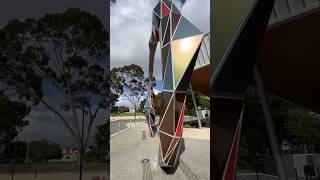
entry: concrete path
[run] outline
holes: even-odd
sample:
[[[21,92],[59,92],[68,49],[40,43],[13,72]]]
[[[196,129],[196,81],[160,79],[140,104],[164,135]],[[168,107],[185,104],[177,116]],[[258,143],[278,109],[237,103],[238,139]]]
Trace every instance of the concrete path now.
[[[111,180],[128,180],[126,179],[135,180],[185,180],[189,179],[196,180],[200,179],[205,180],[210,179],[210,144],[208,139],[194,139],[186,138],[184,139],[185,145],[185,150],[181,156],[181,160],[179,164],[179,167],[175,173],[169,175],[162,171],[162,170],[158,165],[158,153],[159,141],[158,137],[154,138],[149,137],[146,125],[139,127],[131,128],[128,130],[111,138],[110,143],[110,175]]]

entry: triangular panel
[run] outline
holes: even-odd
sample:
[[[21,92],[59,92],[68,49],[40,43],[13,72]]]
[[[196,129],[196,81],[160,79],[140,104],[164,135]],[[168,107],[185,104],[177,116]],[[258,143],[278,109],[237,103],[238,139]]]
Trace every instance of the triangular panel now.
[[[235,171],[236,163],[237,154],[239,146],[240,134],[240,126],[238,125],[236,133],[234,139],[233,143],[229,157],[229,161],[228,159],[225,175],[225,180],[233,179]]]
[[[172,101],[170,102],[168,107],[162,107],[167,109],[164,114],[161,120],[161,123],[159,129],[160,130],[164,132],[173,136],[175,131],[173,126],[172,122],[174,118],[174,101]]]
[[[164,3],[170,8],[171,8],[171,4],[172,4],[171,0],[163,0]]]
[[[177,40],[176,40],[171,43],[172,56],[173,64],[174,78],[175,86],[178,83],[187,69],[190,63],[202,40],[203,35],[196,35],[198,36],[194,36]]]
[[[161,120],[163,116],[167,106],[168,106],[168,105],[173,94],[173,92],[162,91],[161,103],[161,107],[162,107],[164,108],[160,108],[160,118]]]
[[[162,27],[161,26],[162,32],[162,40],[164,38],[164,34],[167,27],[168,22],[169,18],[169,16],[164,16],[166,17],[162,18],[161,23],[162,21],[161,25]]]
[[[176,99],[175,106],[175,127],[176,129],[179,121],[180,115],[181,114],[185,99],[186,95],[186,93],[176,93],[175,96],[175,101]]]
[[[166,162],[171,166],[175,166],[175,165],[178,160],[180,154],[181,153],[177,151],[180,151],[180,145],[178,144],[181,144],[181,141],[179,141],[177,146],[172,153],[172,154],[168,160],[170,161]]]
[[[144,108],[150,108],[151,106],[150,101],[147,99],[145,103]]]
[[[161,147],[162,152],[163,154],[163,158],[166,154],[168,149],[171,142],[173,138],[174,137],[171,137],[161,132],[159,132]]]
[[[172,7],[172,12],[176,14],[181,14],[177,7],[173,4]]]
[[[177,29],[175,33],[174,32],[173,40],[179,39],[191,36],[202,34],[202,32],[195,26],[185,18],[182,15],[181,18],[177,27]]]
[[[168,56],[168,52],[170,48],[170,45],[168,45],[164,47],[161,49],[161,54],[162,58],[161,56],[162,62],[162,75],[164,79],[164,71],[166,68],[167,60]]]
[[[170,36],[170,18],[168,22],[168,28],[167,26],[166,32],[164,38],[163,45],[167,45],[165,44],[169,43],[171,37]]]
[[[199,51],[200,51],[200,47],[199,45],[198,49],[194,55],[191,62],[190,63],[188,67],[183,76],[176,86],[176,90],[186,91],[188,89],[190,80],[194,69],[194,67],[196,63]]]
[[[169,12],[170,10],[165,3],[162,2],[161,5],[162,3],[162,17],[166,16]]]
[[[173,152],[174,148],[177,148],[177,144],[180,139],[181,138],[173,138],[171,142],[166,155],[165,154],[165,159],[169,157]]]
[[[154,7],[154,11],[160,18],[160,4],[159,2],[155,8]]]
[[[184,112],[184,106],[181,111],[177,127],[175,131],[175,136],[180,137],[182,137],[183,126]]]
[[[181,16],[182,15],[174,14],[173,12],[172,17],[172,33],[171,31],[172,35],[175,31],[178,23]]]
[[[168,90],[173,90],[174,86],[173,85],[173,79],[172,62],[171,53],[169,49],[169,52],[167,62],[165,73],[165,75],[163,85],[163,89]]]

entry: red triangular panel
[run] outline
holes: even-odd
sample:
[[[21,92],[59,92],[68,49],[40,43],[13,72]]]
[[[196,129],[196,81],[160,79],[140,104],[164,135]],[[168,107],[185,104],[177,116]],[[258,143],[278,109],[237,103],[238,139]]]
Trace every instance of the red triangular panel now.
[[[235,135],[234,141],[232,147],[230,157],[227,163],[226,171],[224,180],[233,180],[234,178],[234,176],[236,164],[237,153],[239,144],[240,136],[240,125],[238,125],[236,134]]]
[[[162,2],[162,17],[166,16],[168,14],[170,10],[169,9],[165,4],[165,3]]]
[[[182,136],[182,133],[183,129],[182,129],[184,114],[184,105],[183,107],[180,114],[179,121],[177,127],[175,136],[180,137]]]

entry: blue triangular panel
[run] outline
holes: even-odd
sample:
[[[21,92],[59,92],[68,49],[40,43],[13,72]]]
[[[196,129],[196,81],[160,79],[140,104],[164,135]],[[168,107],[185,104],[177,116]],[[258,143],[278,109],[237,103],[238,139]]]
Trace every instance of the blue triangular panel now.
[[[172,5],[172,12],[180,15],[181,14],[177,7],[173,4]]]

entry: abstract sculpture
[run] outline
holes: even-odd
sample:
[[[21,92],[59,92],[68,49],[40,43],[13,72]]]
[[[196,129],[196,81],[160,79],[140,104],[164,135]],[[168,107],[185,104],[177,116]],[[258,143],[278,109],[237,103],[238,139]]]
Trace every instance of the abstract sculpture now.
[[[159,129],[158,129],[160,141],[159,156],[159,165],[163,168],[172,168],[176,167],[179,158],[182,133],[186,94],[197,57],[203,37],[203,33],[185,18],[181,14],[175,5],[169,0],[160,0],[153,11],[152,33],[150,38],[149,45],[150,54],[149,57],[149,79],[153,78],[153,71],[154,57],[158,42],[160,42],[162,65],[163,88],[161,100],[160,116]]]
[[[144,106],[145,112],[145,114],[147,121],[150,133],[150,136],[153,137],[156,135],[157,127],[155,121],[155,96],[153,91],[152,86],[149,86],[147,97],[147,98],[146,102]]]

